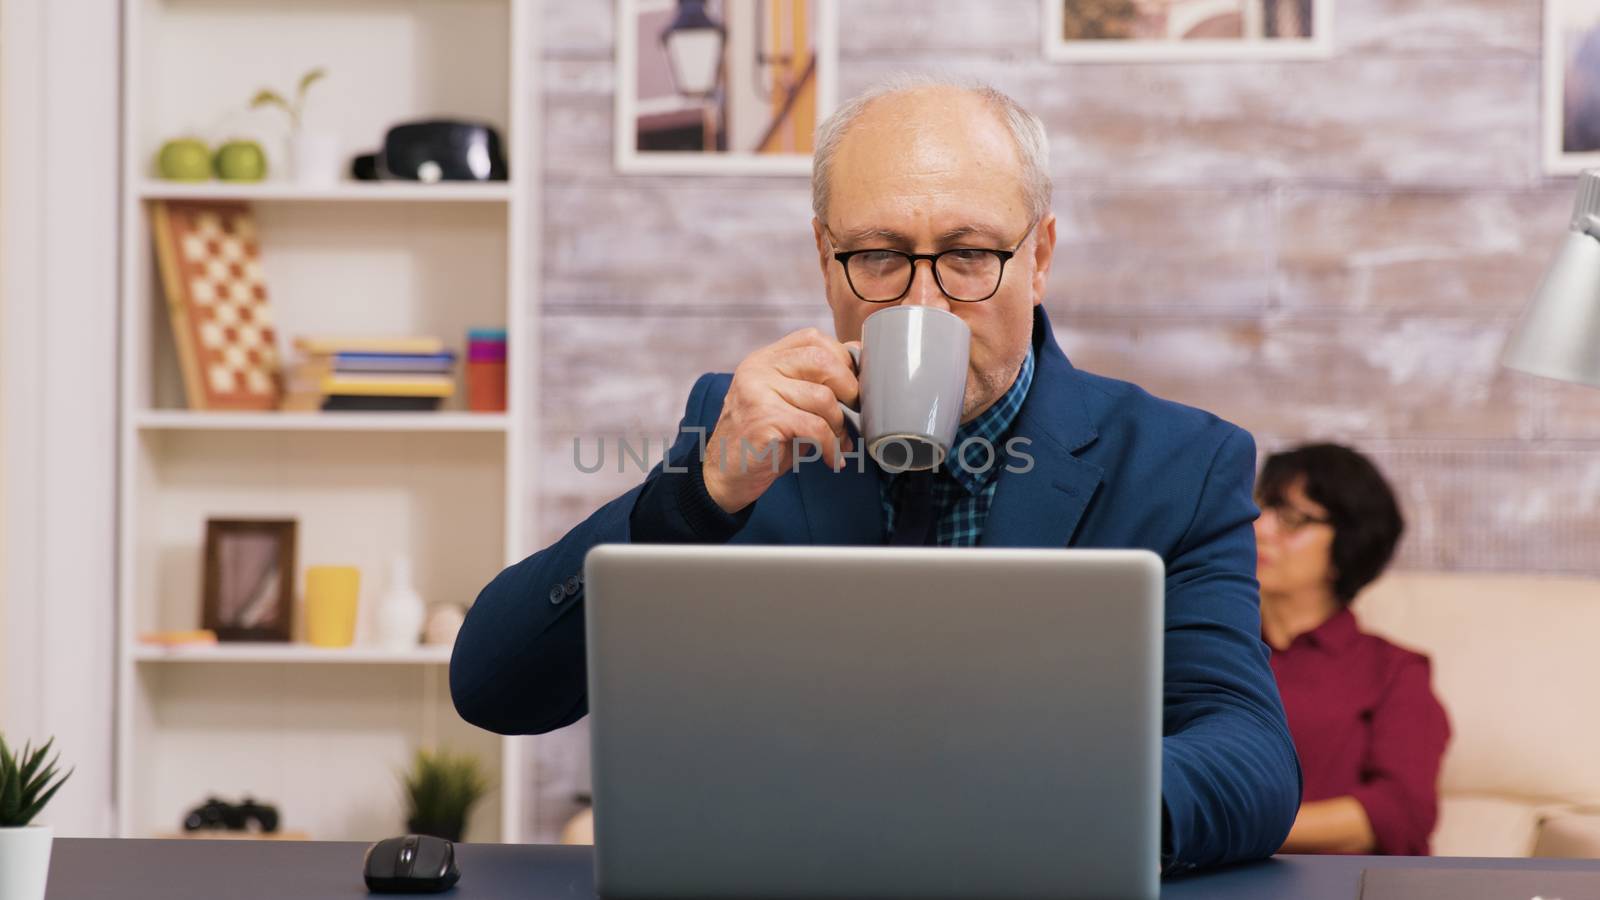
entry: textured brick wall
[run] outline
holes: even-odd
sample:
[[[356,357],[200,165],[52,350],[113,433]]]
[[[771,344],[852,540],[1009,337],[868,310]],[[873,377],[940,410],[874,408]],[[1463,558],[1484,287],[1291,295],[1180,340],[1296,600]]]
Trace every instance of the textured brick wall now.
[[[841,0],[840,83],[845,96],[896,70],[937,68],[985,77],[1043,116],[1052,136],[1059,240],[1049,306],[1063,346],[1076,364],[1213,411],[1250,429],[1265,449],[1308,438],[1338,438],[1372,452],[1401,488],[1412,525],[1401,561],[1419,567],[1600,572],[1600,516],[1600,392],[1500,371],[1496,354],[1564,229],[1573,182],[1539,174],[1540,4],[1534,0],[1341,0],[1334,59],[1314,62],[1067,65],[1041,59],[1038,0]],[[809,230],[809,186],[803,178],[621,176],[611,169],[613,3],[546,3],[544,32],[543,533],[549,540],[637,478],[632,474],[579,475],[571,464],[573,435],[671,430],[695,373],[730,367],[748,351],[802,324],[828,325]]]

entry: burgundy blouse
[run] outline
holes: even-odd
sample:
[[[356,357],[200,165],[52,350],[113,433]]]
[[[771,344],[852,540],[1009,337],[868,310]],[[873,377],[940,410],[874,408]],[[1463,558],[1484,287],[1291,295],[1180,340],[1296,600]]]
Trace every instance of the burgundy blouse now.
[[[1437,814],[1437,778],[1450,730],[1445,712],[1431,691],[1429,658],[1359,630],[1353,613],[1343,608],[1319,627],[1296,638],[1286,650],[1272,652],[1271,663],[1285,706],[1289,727],[1300,757],[1304,780],[1303,803],[1351,795],[1363,806],[1375,834],[1378,854],[1426,855]]]

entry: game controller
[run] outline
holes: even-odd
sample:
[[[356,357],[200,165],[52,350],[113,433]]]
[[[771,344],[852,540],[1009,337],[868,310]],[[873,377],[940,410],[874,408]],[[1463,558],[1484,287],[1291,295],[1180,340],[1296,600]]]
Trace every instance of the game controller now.
[[[220,830],[235,831],[276,832],[279,824],[279,814],[274,806],[256,803],[253,797],[247,795],[241,804],[232,804],[215,797],[208,797],[207,801],[189,812],[184,820],[184,830],[189,831]]]

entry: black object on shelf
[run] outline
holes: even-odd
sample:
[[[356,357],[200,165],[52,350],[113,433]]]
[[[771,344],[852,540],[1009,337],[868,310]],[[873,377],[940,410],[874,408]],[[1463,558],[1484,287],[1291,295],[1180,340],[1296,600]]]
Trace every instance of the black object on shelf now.
[[[494,128],[486,124],[452,120],[429,120],[396,125],[387,132],[382,149],[377,155],[377,178],[422,181],[505,181],[509,175],[500,137]]]
[[[422,412],[438,410],[441,404],[441,398],[436,397],[349,395],[327,395],[320,408],[324,411],[355,412],[361,411],[374,412]]]
[[[222,830],[227,831],[253,831],[263,833],[275,833],[279,828],[279,815],[276,807],[265,804],[257,804],[253,797],[247,795],[241,804],[232,804],[215,797],[208,797],[206,802],[187,813],[184,823],[184,831]]]
[[[354,180],[363,181],[374,181],[380,179],[378,153],[367,153],[355,156],[351,161],[350,174]]]

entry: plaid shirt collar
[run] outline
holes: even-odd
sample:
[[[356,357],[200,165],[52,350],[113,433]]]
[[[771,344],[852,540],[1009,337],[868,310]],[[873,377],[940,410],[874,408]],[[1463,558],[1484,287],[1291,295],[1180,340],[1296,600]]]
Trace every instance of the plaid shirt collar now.
[[[1025,401],[1034,374],[1034,355],[1031,345],[1015,381],[1002,397],[975,419],[960,426],[957,432],[953,452],[961,455],[963,461],[953,465],[947,464],[941,467],[970,495],[975,496],[982,492],[994,478],[1005,457],[1002,441]]]

